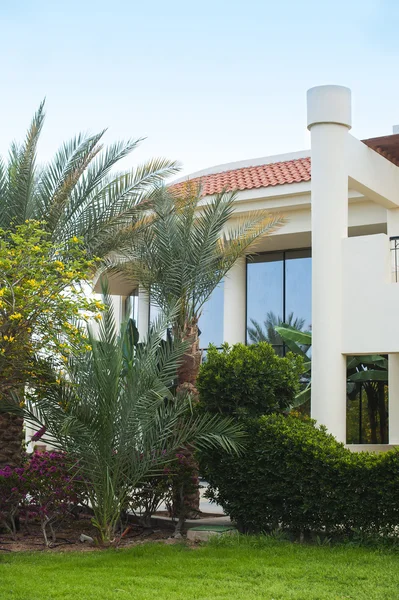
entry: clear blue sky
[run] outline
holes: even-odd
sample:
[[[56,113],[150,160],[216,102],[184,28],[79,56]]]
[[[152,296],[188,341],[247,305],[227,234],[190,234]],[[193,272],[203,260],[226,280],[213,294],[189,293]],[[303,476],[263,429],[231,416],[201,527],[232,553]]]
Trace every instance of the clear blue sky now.
[[[0,153],[5,153],[11,140],[22,136],[34,110],[43,96],[47,97],[47,119],[40,149],[40,159],[48,159],[61,142],[80,130],[96,131],[108,126],[107,140],[144,136],[148,138],[129,160],[130,164],[157,155],[180,159],[186,173],[220,163],[303,149],[309,145],[306,129],[306,90],[315,85],[333,83],[351,86],[354,97],[354,134],[361,138],[390,133],[393,124],[399,123],[399,78],[397,70],[399,50],[399,2],[395,0],[246,0],[148,1],[104,0],[2,0],[0,4],[1,24],[0,47],[2,59],[2,80],[0,100]]]

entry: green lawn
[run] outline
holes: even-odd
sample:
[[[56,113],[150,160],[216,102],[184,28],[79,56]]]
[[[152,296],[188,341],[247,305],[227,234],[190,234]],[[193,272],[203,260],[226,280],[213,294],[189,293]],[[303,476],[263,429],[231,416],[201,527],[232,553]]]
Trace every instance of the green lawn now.
[[[127,550],[84,553],[45,553],[0,555],[0,598],[18,600],[72,600],[153,599],[166,600],[171,599],[198,600],[203,599],[322,600],[326,599],[387,600],[399,599],[399,554],[360,548],[303,546],[270,540],[261,543],[241,538],[225,545],[210,545],[192,549],[186,547],[149,544]]]

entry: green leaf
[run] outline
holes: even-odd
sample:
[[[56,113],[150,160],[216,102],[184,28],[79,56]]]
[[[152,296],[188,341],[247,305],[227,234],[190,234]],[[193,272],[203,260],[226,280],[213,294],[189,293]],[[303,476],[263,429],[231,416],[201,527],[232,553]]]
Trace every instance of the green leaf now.
[[[348,379],[353,382],[358,382],[379,381],[388,381],[388,375],[387,371],[375,370],[371,369],[368,370],[357,372],[351,375]]]

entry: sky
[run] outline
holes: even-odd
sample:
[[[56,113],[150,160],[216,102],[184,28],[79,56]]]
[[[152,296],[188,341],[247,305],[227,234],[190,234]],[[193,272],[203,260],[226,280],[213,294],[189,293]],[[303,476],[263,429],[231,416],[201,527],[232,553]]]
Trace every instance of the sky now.
[[[310,147],[306,125],[306,90],[312,86],[324,84],[347,85],[353,92],[353,134],[360,139],[392,133],[392,125],[399,123],[399,78],[397,72],[399,53],[399,2],[395,0],[219,0],[182,1],[90,0],[0,0],[0,50],[2,58],[0,106],[0,154],[5,155],[11,141],[22,139],[32,115],[42,99],[46,98],[46,121],[39,149],[39,161],[49,160],[60,144],[80,131],[96,132],[107,127],[106,141],[146,137],[140,146],[123,164],[127,169],[156,155],[181,161],[183,174],[223,163],[301,150]]]

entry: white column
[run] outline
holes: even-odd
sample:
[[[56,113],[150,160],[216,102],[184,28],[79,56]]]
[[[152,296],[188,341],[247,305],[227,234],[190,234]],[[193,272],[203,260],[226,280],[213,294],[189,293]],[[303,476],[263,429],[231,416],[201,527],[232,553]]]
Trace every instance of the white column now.
[[[325,426],[340,442],[346,442],[346,358],[342,353],[342,239],[347,237],[348,221],[348,178],[346,154],[347,150],[347,135],[351,125],[351,94],[349,89],[339,86],[320,86],[309,90],[307,99],[308,113],[308,127],[311,133],[311,159],[312,163],[311,194],[312,220],[312,382],[311,411],[312,417]]]
[[[399,354],[388,354],[388,387],[389,441],[390,444],[399,444]],[[399,236],[399,208],[387,210],[387,234],[389,238]],[[392,276],[392,281],[396,281],[395,269],[399,266],[395,264],[395,257],[393,251],[391,254]]]
[[[148,334],[149,328],[149,310],[150,312],[149,294],[143,287],[139,286],[138,297],[138,309],[137,326],[139,333],[139,342],[144,342]]]
[[[388,354],[388,383],[389,423],[389,444],[399,445],[399,354]]]
[[[111,300],[114,312],[114,316],[117,329],[119,331],[120,328],[123,320],[122,303],[122,297],[119,295],[111,295]]]
[[[246,262],[245,258],[240,258],[234,265],[225,277],[224,284],[224,341],[230,344],[242,343],[245,344],[246,338]]]

